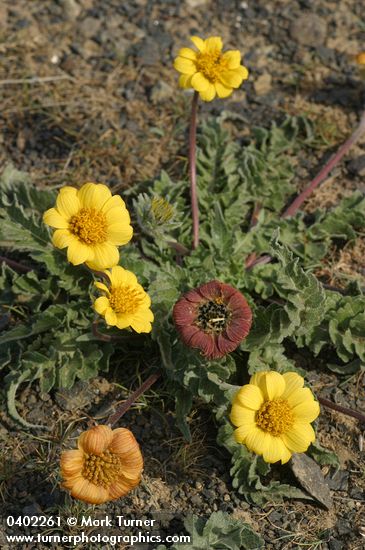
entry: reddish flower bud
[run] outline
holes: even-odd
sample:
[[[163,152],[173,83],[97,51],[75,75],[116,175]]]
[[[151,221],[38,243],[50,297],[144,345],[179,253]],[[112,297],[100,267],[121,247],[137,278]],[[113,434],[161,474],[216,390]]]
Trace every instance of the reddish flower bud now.
[[[248,334],[252,323],[252,312],[244,296],[236,289],[227,284],[217,281],[212,281],[189,291],[178,300],[173,309],[173,316],[176,327],[180,334],[182,340],[188,347],[200,349],[208,359],[215,359],[220,358],[233,351]]]

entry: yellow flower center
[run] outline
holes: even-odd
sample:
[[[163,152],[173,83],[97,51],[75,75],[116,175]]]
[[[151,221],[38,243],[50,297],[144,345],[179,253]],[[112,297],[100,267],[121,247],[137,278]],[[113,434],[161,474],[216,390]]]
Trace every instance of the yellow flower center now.
[[[120,457],[110,451],[107,450],[101,455],[86,454],[84,460],[84,464],[81,475],[95,485],[100,486],[107,487],[114,481],[119,478],[122,473],[122,463]]]
[[[105,214],[93,208],[82,208],[79,212],[72,217],[69,223],[69,231],[80,239],[79,240],[88,245],[91,245],[105,242],[107,239],[107,222]]]
[[[274,436],[278,436],[286,432],[292,425],[294,421],[294,417],[290,406],[287,400],[277,399],[278,400],[268,401],[263,404],[257,413],[256,418],[256,423],[258,427]]]
[[[198,72],[201,72],[209,81],[213,83],[217,81],[221,73],[228,68],[227,61],[222,56],[221,52],[219,50],[215,50],[210,52],[206,52],[198,54],[196,61],[196,65]]]
[[[140,289],[126,285],[119,286],[110,288],[110,295],[109,299],[110,305],[115,312],[123,314],[129,314],[133,313],[137,310],[140,305],[143,298],[143,294]]]

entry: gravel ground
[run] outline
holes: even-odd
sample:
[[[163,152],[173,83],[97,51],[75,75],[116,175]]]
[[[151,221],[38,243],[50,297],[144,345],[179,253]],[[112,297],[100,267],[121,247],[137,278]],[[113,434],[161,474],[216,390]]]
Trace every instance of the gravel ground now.
[[[10,161],[19,169],[29,171],[38,186],[72,184],[88,181],[105,181],[116,191],[153,178],[165,167],[173,175],[186,168],[186,133],[190,97],[176,89],[177,75],[170,65],[174,56],[191,34],[222,35],[227,48],[241,49],[251,79],[227,101],[215,101],[201,107],[201,116],[218,115],[224,110],[236,113],[236,122],[225,122],[236,137],[247,138],[251,126],[282,120],[286,113],[309,116],[319,137],[317,146],[298,155],[297,184],[300,189],[357,123],[364,93],[351,57],[363,48],[365,26],[362,3],[357,0],[328,1],[294,0],[249,1],[207,0],[166,1],[74,0],[45,1],[5,0],[0,4],[0,166]],[[205,408],[198,406],[191,416],[193,443],[184,442],[174,424],[173,405],[160,385],[123,419],[143,445],[145,472],[142,485],[126,499],[99,507],[93,514],[147,517],[156,514],[162,534],[184,532],[182,517],[187,514],[208,515],[215,510],[224,510],[249,523],[264,537],[267,549],[359,550],[364,547],[364,454],[358,443],[362,428],[357,421],[334,412],[323,411],[319,421],[319,442],[339,455],[340,469],[322,468],[331,489],[334,505],[329,511],[313,503],[294,501],[259,508],[242,501],[231,486],[229,472],[230,457],[215,442],[216,431]],[[112,371],[107,380],[100,378],[87,385],[78,383],[71,392],[39,396],[36,386],[25,388],[19,396],[20,413],[30,421],[51,426],[51,432],[32,434],[21,431],[3,409],[0,415],[0,496],[4,514],[79,513],[86,509],[71,501],[59,487],[56,469],[61,445],[69,448],[76,434],[86,427],[89,416],[107,417],[106,408],[111,398],[123,399],[126,394],[117,384],[133,389],[138,384],[132,372],[120,381]],[[364,190],[364,145],[356,145],[331,179],[316,192],[306,206],[307,210],[334,204],[338,198],[356,188]],[[311,358],[300,356],[297,363],[305,361],[314,390],[347,406],[364,410],[363,379],[359,374],[346,381],[318,368]],[[363,240],[355,259],[352,253],[346,264],[361,263]],[[0,547],[7,548],[6,544],[0,532]]]

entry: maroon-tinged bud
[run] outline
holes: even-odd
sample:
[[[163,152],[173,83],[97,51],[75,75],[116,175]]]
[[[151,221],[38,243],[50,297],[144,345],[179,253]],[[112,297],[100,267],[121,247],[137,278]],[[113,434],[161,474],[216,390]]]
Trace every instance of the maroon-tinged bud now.
[[[189,291],[178,300],[173,309],[173,319],[182,340],[188,347],[200,349],[203,355],[209,359],[216,359],[221,358],[236,349],[241,341],[248,335],[252,322],[252,312],[245,298],[238,290],[227,284],[217,281],[211,281],[195,289]]]

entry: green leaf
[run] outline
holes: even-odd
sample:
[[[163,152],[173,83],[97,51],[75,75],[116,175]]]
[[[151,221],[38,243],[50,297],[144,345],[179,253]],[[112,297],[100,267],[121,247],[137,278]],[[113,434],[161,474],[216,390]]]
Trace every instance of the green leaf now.
[[[329,450],[324,448],[317,442],[312,443],[308,450],[308,454],[320,465],[330,465],[336,467],[340,465],[338,456],[333,452]]]
[[[191,538],[189,545],[183,544],[177,544],[171,547],[172,550],[184,549],[195,550],[259,550],[264,548],[264,541],[252,528],[249,524],[245,523],[222,511],[212,513],[208,519],[197,517],[192,515],[187,517],[184,522],[185,527]],[[159,545],[156,550],[165,550],[167,546]]]

